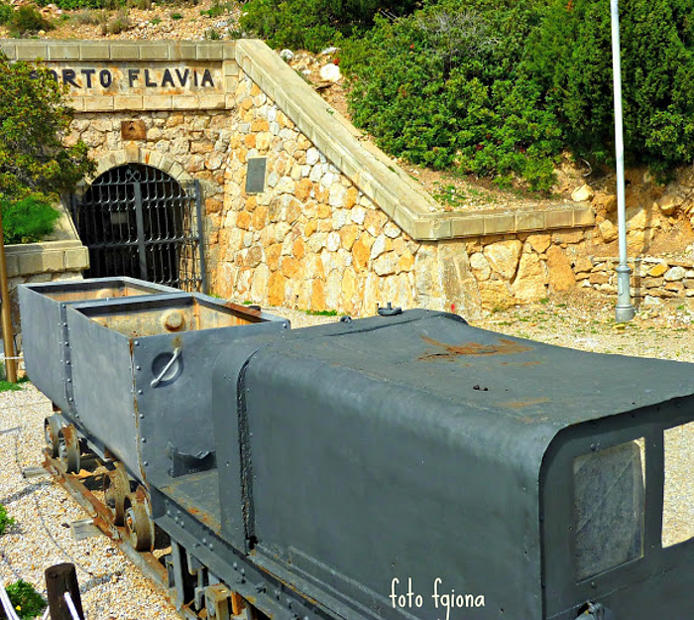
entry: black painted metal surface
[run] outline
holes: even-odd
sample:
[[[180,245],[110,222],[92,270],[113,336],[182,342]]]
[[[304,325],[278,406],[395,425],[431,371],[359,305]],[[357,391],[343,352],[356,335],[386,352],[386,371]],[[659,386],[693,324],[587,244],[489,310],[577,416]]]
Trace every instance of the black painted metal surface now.
[[[335,599],[353,611],[345,615],[333,607],[335,617],[424,618],[444,617],[446,610],[436,606],[432,593],[484,595],[484,607],[452,609],[450,617],[499,618],[575,618],[589,599],[602,603],[618,618],[694,618],[694,539],[666,549],[661,548],[659,526],[662,509],[662,429],[694,420],[694,373],[690,364],[585,353],[503,336],[471,327],[452,315],[413,310],[394,317],[382,317],[290,332],[277,338],[247,338],[220,356],[213,381],[213,407],[219,468],[222,534],[238,548],[245,548],[260,566],[282,568],[287,581],[330,609]],[[586,579],[578,574],[573,514],[577,480],[572,467],[575,458],[644,437],[646,506],[642,551],[636,558]],[[422,595],[422,607],[403,607],[391,598],[394,581],[397,594],[406,594],[410,578],[414,591]],[[632,526],[605,508],[612,522],[615,545],[621,528]],[[636,472],[639,460],[623,462]]]
[[[164,171],[141,164],[128,164],[110,169],[98,177],[81,197],[72,197],[72,213],[81,240],[89,249],[91,268],[84,274],[88,277],[129,276],[190,291],[206,291],[200,185],[197,181],[187,187],[182,186]]]
[[[68,306],[89,300],[102,301],[114,298],[146,296],[156,294],[179,292],[172,288],[126,277],[113,278],[100,278],[88,280],[75,280],[19,285],[18,290],[22,328],[22,342],[27,373],[36,387],[49,397],[69,418],[74,414],[70,360],[71,356],[67,326],[66,310]]]
[[[179,293],[134,300],[122,299],[99,303],[76,304],[66,310],[70,341],[75,408],[85,433],[102,441],[109,450],[124,463],[135,478],[156,485],[163,485],[184,473],[176,465],[176,459],[191,465],[190,472],[215,467],[215,441],[213,436],[210,409],[210,378],[216,356],[247,332],[277,332],[290,326],[286,320],[198,294]]]

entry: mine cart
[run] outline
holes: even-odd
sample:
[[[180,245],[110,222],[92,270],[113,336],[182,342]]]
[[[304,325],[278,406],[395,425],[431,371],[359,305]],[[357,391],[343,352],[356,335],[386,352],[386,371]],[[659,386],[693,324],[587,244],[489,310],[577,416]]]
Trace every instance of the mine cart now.
[[[66,314],[70,341],[72,376],[76,424],[97,451],[123,463],[133,477],[142,481],[161,484],[184,474],[214,468],[215,460],[210,407],[210,377],[215,359],[223,349],[232,348],[236,339],[253,332],[275,332],[289,327],[289,321],[263,313],[257,308],[241,306],[198,294],[167,294],[134,300],[123,299],[100,303],[86,302],[69,307]]]
[[[247,338],[220,356],[212,383],[219,477],[220,538],[248,554],[249,561],[333,618],[507,618],[516,620],[593,618],[686,620],[694,617],[694,366],[690,364],[582,352],[514,338],[471,327],[455,315],[412,310],[400,314],[293,331],[274,338]],[[194,542],[163,513],[160,518],[194,554]],[[168,498],[164,503],[169,514],[178,514]],[[195,501],[200,508],[211,502],[200,496]]]
[[[70,365],[70,352],[65,309],[70,305],[88,300],[105,300],[124,297],[135,297],[166,293],[179,293],[177,289],[125,277],[82,280],[73,280],[21,285],[19,289],[20,314],[22,326],[22,343],[27,373],[36,387],[48,396],[58,408],[68,413],[73,407]]]

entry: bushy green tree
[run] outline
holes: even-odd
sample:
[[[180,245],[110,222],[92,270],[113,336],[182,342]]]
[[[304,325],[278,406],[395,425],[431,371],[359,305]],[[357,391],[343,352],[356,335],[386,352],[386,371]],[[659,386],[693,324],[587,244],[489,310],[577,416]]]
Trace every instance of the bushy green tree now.
[[[625,145],[632,163],[646,163],[661,169],[691,162],[694,157],[694,4],[689,0],[631,0],[620,3]],[[599,162],[611,159],[614,142],[610,4],[602,0],[554,0],[543,22],[530,39],[526,63],[530,79],[540,83],[546,93],[547,107],[556,114],[562,125],[566,142],[582,156]]]
[[[537,83],[522,78],[521,68],[527,37],[541,21],[547,6],[545,1],[518,3],[511,0],[443,0],[429,3],[411,16],[392,21],[377,18],[376,26],[367,37],[346,46],[342,63],[351,78],[350,104],[356,124],[367,129],[386,151],[438,169],[456,167],[463,172],[495,176],[505,182],[512,173],[525,178],[534,189],[547,189],[552,183],[553,158],[561,147],[561,133],[554,114],[543,107],[543,92]]]
[[[385,11],[394,15],[400,15],[408,13],[419,3],[415,0],[394,1],[364,0],[251,0],[244,5],[240,24],[242,29],[256,34],[267,41],[273,47],[288,47],[294,49],[302,48],[317,52],[322,48],[337,41],[343,35],[349,36],[358,33],[371,26],[378,11]]]
[[[93,163],[88,159],[86,146],[81,140],[73,146],[65,146],[61,140],[72,120],[72,111],[67,104],[66,91],[60,86],[47,69],[22,62],[11,63],[0,57],[0,171],[0,199],[18,200],[33,194],[46,198],[71,191],[78,181],[93,170]]]

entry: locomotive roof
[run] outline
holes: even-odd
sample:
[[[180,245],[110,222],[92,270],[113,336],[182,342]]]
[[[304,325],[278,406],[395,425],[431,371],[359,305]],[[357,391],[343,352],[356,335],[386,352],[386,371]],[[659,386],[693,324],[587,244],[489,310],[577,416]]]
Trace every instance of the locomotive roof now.
[[[694,394],[694,365],[686,363],[585,352],[513,337],[474,327],[452,314],[413,309],[395,317],[377,317],[315,328],[293,330],[266,350],[270,355],[293,359],[291,366],[295,372],[305,363],[350,371],[375,380],[401,385],[405,392],[415,390],[445,401],[468,412],[478,410],[503,416],[526,425],[540,424],[558,429],[582,422],[629,411]]]

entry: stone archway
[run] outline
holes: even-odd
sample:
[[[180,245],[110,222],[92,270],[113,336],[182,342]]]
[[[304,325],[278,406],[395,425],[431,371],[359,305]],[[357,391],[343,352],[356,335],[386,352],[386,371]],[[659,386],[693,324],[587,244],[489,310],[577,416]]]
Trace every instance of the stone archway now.
[[[99,157],[94,175],[79,184],[75,194],[79,196],[86,192],[93,181],[110,169],[127,164],[141,164],[158,169],[170,176],[183,186],[193,184],[193,177],[185,171],[182,165],[159,152],[137,147],[125,148],[108,152],[105,156]]]
[[[200,220],[200,188],[197,182],[181,183],[169,173],[145,163],[131,162],[108,167],[108,162],[102,162],[100,169],[104,169],[72,201],[72,215],[80,237],[90,254],[90,269],[84,274],[88,277],[128,276],[189,290],[205,290],[205,279]]]

